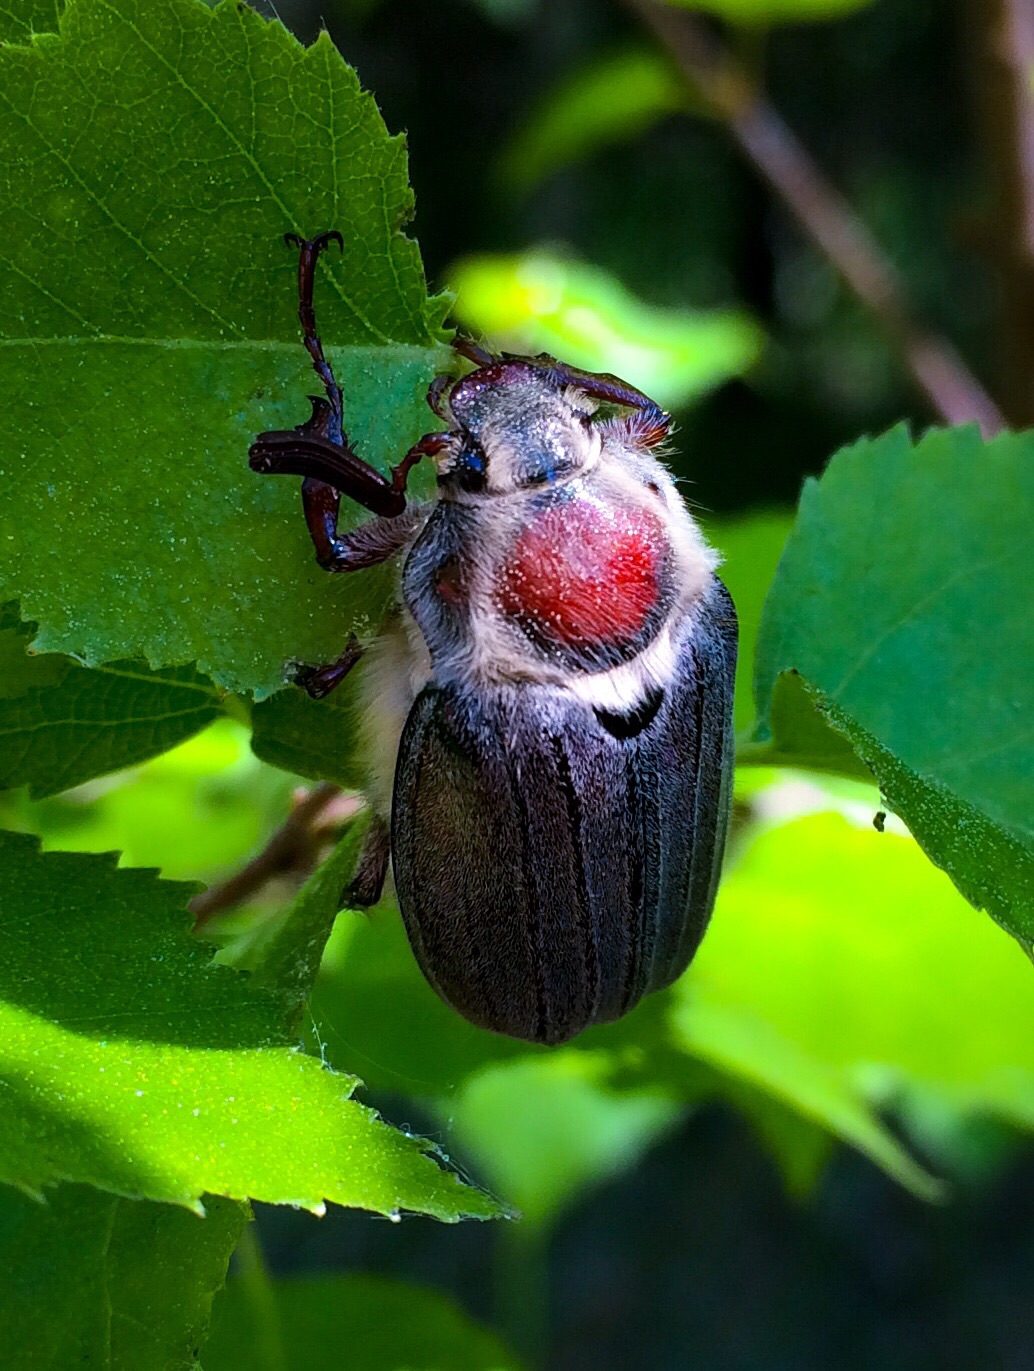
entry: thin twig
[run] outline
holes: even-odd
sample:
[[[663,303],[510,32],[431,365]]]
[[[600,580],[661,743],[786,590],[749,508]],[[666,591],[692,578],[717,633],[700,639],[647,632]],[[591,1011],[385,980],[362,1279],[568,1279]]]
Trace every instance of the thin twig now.
[[[311,860],[319,838],[318,820],[341,793],[339,787],[327,782],[323,782],[302,793],[281,825],[258,854],[232,875],[197,895],[188,906],[196,919],[195,928],[200,928],[216,914],[240,904],[274,877],[299,868]]]
[[[970,34],[983,138],[981,163],[992,193],[983,236],[999,285],[997,343],[1001,393],[1011,419],[1018,424],[1034,422],[1034,90],[1030,84],[1034,66],[1034,3],[1030,0],[974,0],[970,7]]]
[[[976,422],[987,436],[1005,426],[1002,413],[950,344],[918,323],[914,317],[900,276],[844,197],[831,185],[774,107],[755,86],[749,75],[696,18],[653,0],[625,0],[660,40],[696,93],[727,127],[745,154],[899,349],[914,379],[936,413],[949,424]]]
[[[1029,261],[1034,255],[1034,90],[1031,83],[1034,70],[1034,9],[1029,0],[999,0],[999,28],[990,34],[993,53],[1006,71],[1005,97],[1010,105],[1016,202],[1015,230],[1017,242]]]

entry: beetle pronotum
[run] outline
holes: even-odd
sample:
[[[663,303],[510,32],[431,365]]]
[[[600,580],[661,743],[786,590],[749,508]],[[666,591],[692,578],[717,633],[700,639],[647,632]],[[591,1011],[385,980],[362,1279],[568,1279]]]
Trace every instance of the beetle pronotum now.
[[[420,439],[387,478],[356,455],[345,432],[342,394],[316,332],[313,279],[320,253],[341,235],[329,233],[310,241],[287,237],[299,249],[299,315],[306,348],[326,391],[301,427],[261,434],[249,450],[254,471],[301,475],[303,510],[321,567],[348,573],[397,557],[402,565],[400,602],[366,649],[353,638],[337,662],[304,670],[295,678],[316,698],[329,692],[367,651],[362,683],[373,819],[350,893],[353,905],[378,899],[390,864],[412,948],[429,982],[446,1001],[476,1024],[523,1039],[558,1044],[594,1023],[613,1020],[683,972],[700,941],[714,902],[728,820],[736,619],[729,595],[714,573],[716,561],[655,452],[670,434],[671,420],[650,398],[613,376],[583,372],[547,356],[495,355],[464,339],[454,345],[475,369],[433,382],[427,400],[447,428]],[[429,506],[406,502],[407,473],[425,456],[438,467],[438,500]],[[376,516],[346,534],[337,529],[342,494]]]

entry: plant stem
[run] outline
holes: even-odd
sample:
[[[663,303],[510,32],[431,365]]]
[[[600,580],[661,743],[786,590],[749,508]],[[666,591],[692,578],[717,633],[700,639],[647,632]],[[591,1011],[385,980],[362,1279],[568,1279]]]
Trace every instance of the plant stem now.
[[[665,46],[692,88],[728,129],[737,144],[871,314],[900,353],[914,381],[938,416],[950,424],[976,422],[987,436],[1005,426],[1001,412],[949,342],[917,323],[901,278],[852,208],[822,173],[798,139],[729,51],[694,17],[653,0],[625,0]]]
[[[275,1293],[252,1221],[245,1229],[236,1251],[237,1279],[241,1284],[256,1331],[256,1342],[260,1360],[253,1371],[288,1371],[288,1365]]]
[[[191,900],[190,907],[195,916],[195,928],[201,928],[214,915],[241,903],[275,876],[302,866],[312,857],[316,842],[316,820],[341,793],[337,786],[324,782],[301,794],[287,817],[258,854],[227,879],[208,888]]]
[[[1002,386],[1010,416],[1018,423],[1034,423],[1034,91],[1030,82],[1034,64],[1034,9],[1029,0],[976,0],[972,7],[971,44],[977,59],[975,66],[982,119],[984,163],[990,175],[993,194],[985,235],[999,283]]]
[[[498,1225],[495,1234],[495,1322],[512,1348],[530,1368],[545,1367],[549,1336],[549,1283],[548,1260],[549,1229],[524,1220],[518,1220]]]

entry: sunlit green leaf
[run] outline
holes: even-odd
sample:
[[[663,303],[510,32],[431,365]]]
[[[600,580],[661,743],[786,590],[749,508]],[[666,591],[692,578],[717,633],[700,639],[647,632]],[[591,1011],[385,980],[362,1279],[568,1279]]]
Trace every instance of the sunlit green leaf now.
[[[0,1186],[0,1281],[5,1371],[42,1371],[84,1366],[103,1371],[188,1371],[197,1365],[197,1352],[208,1326],[213,1297],[223,1284],[228,1262],[248,1217],[245,1207],[231,1201],[209,1196],[203,1217],[173,1206],[131,1201],[79,1185],[63,1185],[49,1191],[43,1203]]]
[[[1016,1125],[1034,1128],[1034,981],[1002,932],[978,916],[908,838],[851,826],[843,817],[816,815],[759,834],[723,883],[711,928],[689,974],[678,983],[674,1024],[690,1052],[754,1083],[867,1152],[906,1183],[922,1185],[921,1178],[871,1114],[872,1105],[891,1102],[913,1089],[938,1098],[959,1115],[993,1115]]]
[[[564,77],[559,84],[548,91],[503,152],[497,174],[503,186],[522,193],[565,166],[604,147],[633,139],[661,117],[686,108],[689,100],[688,90],[666,57],[654,49],[624,48],[599,58]]]
[[[792,516],[787,512],[766,509],[735,519],[717,519],[699,514],[709,541],[718,549],[722,558],[719,574],[732,595],[739,624],[739,642],[734,720],[737,730],[747,729],[754,717],[752,697],[755,645],[763,604],[792,524]]]
[[[830,723],[850,740],[928,853],[975,903],[983,906],[1029,948],[1034,940],[1034,618],[1024,580],[1034,494],[1034,434],[1004,434],[985,444],[974,429],[934,430],[913,445],[903,427],[875,439],[866,439],[837,454],[823,478],[806,486],[796,524],[775,580],[758,641],[757,712],[770,733],[777,723],[770,704],[778,675],[793,668],[817,691]],[[776,734],[775,747],[784,759],[791,753]],[[800,731],[798,711],[789,716]]]
[[[716,15],[733,23],[760,24],[834,19],[849,14],[870,4],[873,0],[665,0],[670,4],[680,7],[704,11]]]
[[[33,797],[52,794],[164,752],[205,727],[222,713],[218,692],[187,666],[153,674],[133,663],[116,663],[94,671],[83,668],[65,657],[26,654],[32,630],[20,623],[10,607],[0,607],[0,789],[28,784]]]
[[[458,262],[449,277],[456,294],[455,316],[470,330],[488,335],[494,343],[520,353],[546,351],[582,368],[617,373],[669,408],[683,405],[750,367],[759,354],[763,338],[757,324],[743,311],[733,309],[704,312],[653,307],[633,297],[618,280],[601,269],[536,251],[514,256],[477,256]]]
[[[268,1320],[275,1321],[273,1335],[281,1352],[280,1371],[341,1371],[345,1347],[349,1371],[508,1371],[517,1371],[519,1363],[492,1333],[476,1324],[440,1292],[365,1275],[321,1275],[278,1280],[271,1285],[272,1307],[257,1312],[243,1283],[232,1281],[216,1305],[212,1337],[203,1350],[206,1371],[238,1371],[242,1367],[260,1367],[269,1344]]]
[[[196,1206],[205,1192],[320,1208],[325,1199],[390,1213],[405,1207],[447,1218],[498,1213],[494,1203],[439,1167],[421,1142],[396,1132],[351,1099],[355,1079],[336,1075],[297,1051],[283,1028],[287,1007],[277,991],[262,989],[240,973],[212,964],[210,954],[186,933],[185,887],[159,883],[152,873],[115,868],[111,859],[60,853],[40,857],[31,838],[0,833],[0,907],[7,941],[0,971],[0,1068],[6,1084],[0,1115],[0,1178],[34,1191],[57,1180],[85,1181],[120,1194]]]
[[[633,1093],[617,1093],[599,1080],[605,1064],[588,1055],[569,1050],[544,1058],[491,1065],[468,1079],[458,1094],[442,1106],[452,1148],[464,1159],[473,1157],[483,1171],[517,1206],[526,1224],[541,1225],[550,1222],[585,1189],[628,1167],[681,1116],[681,1107],[663,1092],[646,1089]]]
[[[38,622],[40,649],[77,655],[86,665],[140,657],[157,666],[194,662],[221,685],[269,692],[283,683],[285,662],[332,660],[350,631],[378,619],[390,590],[391,572],[333,579],[317,568],[298,509],[297,481],[250,474],[245,455],[256,431],[301,423],[316,383],[297,338],[295,262],[281,240],[285,231],[342,230],[345,252],[329,254],[318,281],[320,324],[346,390],[349,425],[359,450],[384,468],[431,423],[422,395],[442,361],[440,301],[427,301],[418,250],[399,230],[412,211],[403,144],[388,137],[375,106],[323,33],[310,49],[235,0],[69,0],[58,37],[0,50],[0,242],[5,285],[0,310],[0,595],[21,599],[23,617]]]
[[[158,867],[168,878],[209,880],[224,874],[252,855],[288,810],[294,778],[260,764],[249,751],[247,730],[229,719],[222,719],[195,737],[138,768],[92,782],[60,796],[33,802],[22,792],[0,796],[0,814],[5,827],[40,834],[47,849],[101,852],[120,851],[124,865]]]

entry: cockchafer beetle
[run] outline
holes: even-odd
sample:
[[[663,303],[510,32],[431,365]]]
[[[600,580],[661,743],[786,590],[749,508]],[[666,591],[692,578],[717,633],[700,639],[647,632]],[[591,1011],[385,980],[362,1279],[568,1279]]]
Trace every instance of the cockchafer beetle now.
[[[391,862],[398,899],[416,958],[438,995],[475,1024],[531,1042],[559,1044],[592,1024],[614,1020],[683,972],[702,938],[714,901],[727,829],[732,752],[731,711],[737,635],[731,598],[713,571],[717,562],[655,453],[671,433],[671,420],[654,401],[612,375],[582,372],[549,356],[493,355],[467,339],[454,344],[475,369],[433,382],[427,402],[448,428],[420,439],[387,478],[357,456],[344,430],[343,398],[318,336],[313,304],[314,273],[320,254],[340,234],[330,232],[310,241],[287,235],[299,252],[299,314],[305,346],[326,391],[298,429],[261,433],[249,451],[254,471],[301,475],[304,513],[320,565],[331,572],[353,572],[403,555],[400,604],[367,648],[352,639],[336,663],[300,670],[295,679],[315,697],[323,696],[368,652],[362,685],[373,819],[348,898],[359,906],[378,900]],[[438,500],[430,506],[406,503],[407,473],[425,456],[438,467]],[[342,494],[376,516],[343,535],[337,527]]]

